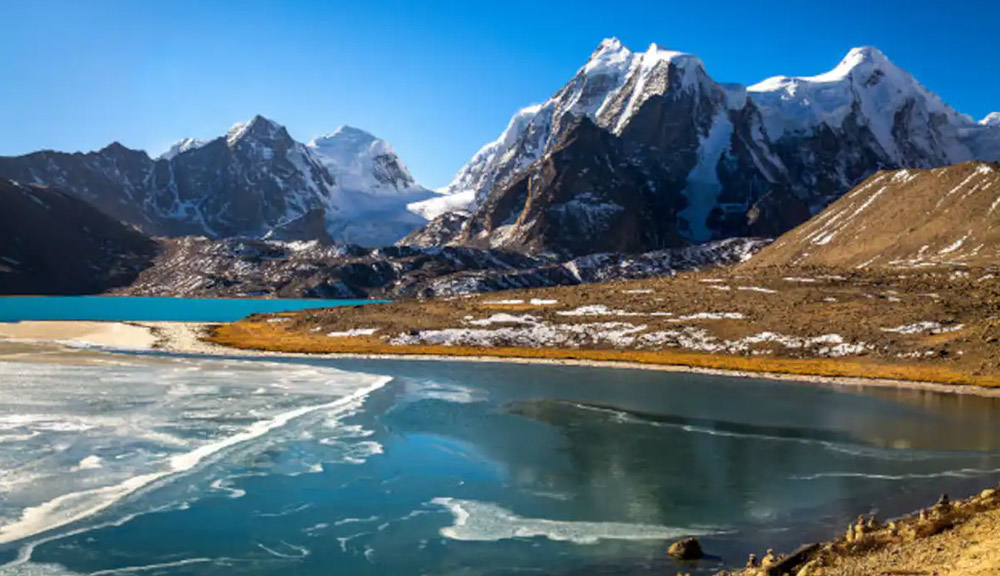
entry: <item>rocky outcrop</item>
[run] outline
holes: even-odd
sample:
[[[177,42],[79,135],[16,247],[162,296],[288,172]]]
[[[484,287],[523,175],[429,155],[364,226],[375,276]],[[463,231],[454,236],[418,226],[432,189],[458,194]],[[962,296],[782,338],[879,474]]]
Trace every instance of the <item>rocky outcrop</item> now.
[[[102,213],[80,199],[55,189],[36,185],[26,185],[0,179],[0,294],[85,294],[98,293],[130,284],[142,270],[150,265],[157,251],[156,243],[138,231]]]
[[[551,258],[526,256],[520,253],[462,247],[427,248],[395,247],[375,249],[324,245],[318,242],[289,242],[242,239],[212,240],[205,238],[164,239],[162,254],[129,286],[118,291],[122,294],[149,296],[229,297],[250,296],[331,298],[419,298],[494,291],[508,289],[580,284],[622,278],[641,278],[667,275],[697,267],[730,264],[745,260],[767,243],[760,240],[733,240],[701,246],[636,255],[605,253],[562,262]]]
[[[703,558],[704,554],[699,541],[695,538],[688,538],[674,542],[670,545],[667,552],[670,556],[679,560],[695,560]]]

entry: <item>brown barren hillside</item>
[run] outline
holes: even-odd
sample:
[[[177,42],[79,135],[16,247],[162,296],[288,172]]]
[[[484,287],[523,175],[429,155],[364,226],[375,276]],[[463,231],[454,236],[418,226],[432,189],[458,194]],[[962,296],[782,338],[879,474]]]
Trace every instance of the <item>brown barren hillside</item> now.
[[[970,162],[931,170],[906,170],[878,172],[804,224],[787,233],[748,262],[744,267],[751,269],[773,266],[812,266],[847,269],[886,267],[893,268],[923,268],[945,266],[992,266],[1000,261],[1000,165],[995,163]]]

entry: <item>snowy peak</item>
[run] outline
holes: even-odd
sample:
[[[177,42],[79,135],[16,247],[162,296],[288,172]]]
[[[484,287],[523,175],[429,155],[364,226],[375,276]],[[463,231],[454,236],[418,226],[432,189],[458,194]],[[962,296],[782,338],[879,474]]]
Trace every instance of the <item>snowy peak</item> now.
[[[226,136],[227,143],[230,147],[234,147],[240,142],[247,139],[251,139],[263,142],[271,142],[281,140],[287,141],[291,139],[285,127],[260,115],[256,115],[251,120],[244,122],[235,124],[228,132]]]
[[[853,48],[829,71],[810,77],[775,76],[749,87],[715,82],[697,56],[651,44],[645,51],[632,51],[614,37],[602,41],[575,75],[546,102],[517,111],[499,137],[481,148],[446,187],[453,200],[466,199],[471,216],[454,242],[537,250],[566,249],[567,243],[551,239],[583,234],[591,243],[572,241],[572,246],[599,247],[618,216],[637,209],[647,198],[655,198],[655,221],[668,223],[643,249],[658,248],[681,237],[690,242],[748,234],[777,235],[800,223],[879,169],[930,168],[972,160],[1000,160],[1000,113],[978,123],[956,112],[878,49],[868,46]],[[616,189],[599,190],[593,175],[613,164],[621,179],[650,191],[639,200]],[[567,139],[584,117],[610,137],[602,139]],[[559,170],[546,170],[559,155],[592,160],[596,165],[564,163]]]
[[[768,136],[775,142],[788,134],[799,135],[812,133],[823,125],[831,129],[850,131],[860,129],[871,133],[880,148],[878,152],[885,165],[924,167],[967,161],[973,157],[968,147],[961,140],[959,132],[971,123],[923,86],[911,75],[891,62],[881,51],[872,47],[852,48],[833,70],[816,76],[800,77],[776,76],[749,87],[750,95],[760,109]]]
[[[653,43],[645,52],[633,52],[614,37],[602,41],[570,81],[544,103],[523,108],[516,113],[498,139],[483,146],[468,163],[459,170],[444,192],[474,199],[478,205],[492,189],[540,158],[555,145],[561,133],[579,117],[588,117],[602,128],[617,134],[627,127],[643,104],[655,96],[704,93],[720,101],[727,99],[728,94],[708,76],[700,59],[690,54],[665,49]],[[745,104],[745,91],[736,90],[730,99]]]
[[[982,119],[979,123],[984,126],[996,127],[1000,127],[1000,112],[992,112]]]
[[[628,52],[628,49],[624,47],[621,41],[616,37],[609,37],[602,40],[591,56],[591,60],[597,58],[604,53],[625,51]]]
[[[909,74],[893,64],[881,51],[873,47],[857,47],[851,49],[843,59],[830,71],[815,76],[801,77],[779,76],[771,77],[749,87],[750,92],[784,91],[793,97],[801,85],[842,83],[854,80],[862,84],[874,84],[880,75],[891,74],[897,78],[912,79]]]
[[[349,159],[368,154],[395,154],[388,143],[363,130],[345,125],[343,125],[333,132],[314,139],[306,145],[328,156],[333,160]]]
[[[363,130],[347,126],[342,126],[333,132],[314,139],[307,144],[319,161],[332,171],[344,189],[376,194],[401,192],[418,186],[409,171],[399,158],[390,144]]]
[[[202,235],[218,238],[235,236],[285,238],[311,238],[369,245],[390,245],[427,222],[419,213],[406,209],[409,204],[436,196],[417,184],[389,144],[359,129],[344,127],[311,143],[312,147],[294,140],[283,125],[259,115],[233,126],[226,134],[207,140],[188,138],[178,141],[154,162],[146,153],[114,143],[97,152],[80,155],[52,152],[0,159],[0,176],[60,186],[92,203],[114,217],[133,224],[151,234],[163,236]]]
[[[184,138],[173,144],[166,152],[165,152],[159,156],[159,159],[169,160],[186,151],[199,148],[211,141],[209,140],[194,138]]]
[[[851,48],[848,53],[834,69],[824,75],[814,77],[814,81],[821,81],[820,78],[825,77],[829,80],[834,80],[846,77],[853,74],[862,74],[868,76],[877,71],[903,72],[896,66],[879,49],[869,46]]]

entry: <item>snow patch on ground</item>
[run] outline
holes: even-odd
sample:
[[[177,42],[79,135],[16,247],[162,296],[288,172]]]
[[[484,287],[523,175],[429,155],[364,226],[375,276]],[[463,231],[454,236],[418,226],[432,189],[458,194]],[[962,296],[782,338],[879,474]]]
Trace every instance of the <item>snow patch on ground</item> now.
[[[466,323],[476,326],[489,326],[495,324],[534,324],[538,323],[538,319],[530,315],[513,315],[505,313],[498,313],[484,319],[474,320],[470,320]]]
[[[351,337],[372,335],[380,329],[377,328],[361,328],[357,329],[351,329],[344,331],[335,331],[327,334],[328,337]]]
[[[566,311],[560,311],[556,313],[562,316],[642,316],[642,313],[632,312],[610,308],[605,305],[599,304],[597,305],[590,305],[582,306],[572,310]]]
[[[736,290],[745,291],[750,291],[771,294],[777,293],[779,291],[775,290],[756,286],[738,286]]]
[[[932,321],[923,321],[904,325],[891,328],[880,328],[884,332],[903,334],[917,334],[925,332],[936,334],[952,332],[960,330],[964,328],[964,324],[944,325],[938,322]]]

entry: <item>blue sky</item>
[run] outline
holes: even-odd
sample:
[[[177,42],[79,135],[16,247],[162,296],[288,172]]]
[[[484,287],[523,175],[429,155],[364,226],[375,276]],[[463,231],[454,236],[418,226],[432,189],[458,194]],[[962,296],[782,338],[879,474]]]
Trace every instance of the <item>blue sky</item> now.
[[[960,111],[978,118],[1000,108],[1000,1],[992,0],[751,1],[747,0],[628,2],[576,0],[353,1],[29,0],[0,0],[5,32],[0,45],[0,155],[12,155],[44,148],[72,151],[95,150],[112,141],[158,153],[183,136],[214,137],[259,112],[287,126],[293,136],[304,141],[347,123],[362,128],[390,141],[421,183],[440,187],[483,144],[495,138],[518,108],[546,99],[574,74],[603,37],[616,36],[633,49],[644,49],[651,43],[699,55],[716,81],[750,84],[775,74],[812,75],[831,69],[852,46],[874,45]]]

